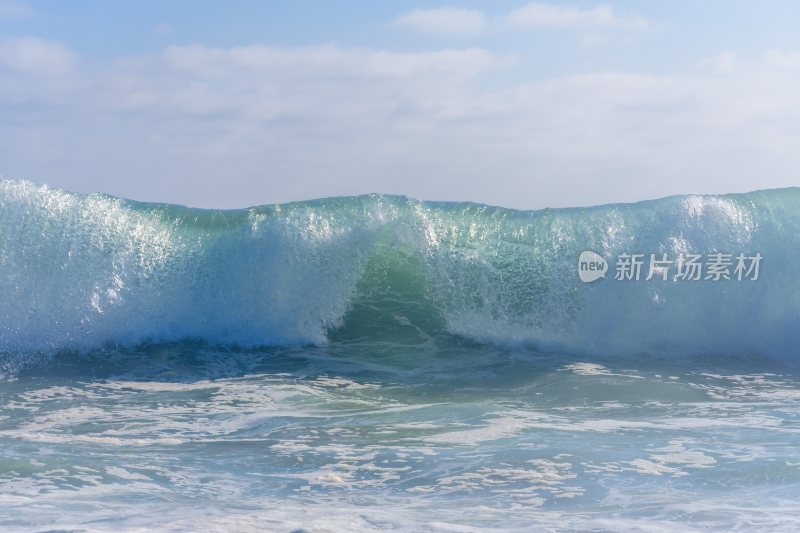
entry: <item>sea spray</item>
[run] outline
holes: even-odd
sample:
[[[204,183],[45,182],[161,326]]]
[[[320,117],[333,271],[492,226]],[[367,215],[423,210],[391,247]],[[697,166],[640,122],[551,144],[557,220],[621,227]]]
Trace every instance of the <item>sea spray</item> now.
[[[453,334],[502,345],[529,345],[542,350],[587,353],[686,355],[709,353],[791,355],[800,341],[800,242],[800,188],[717,196],[680,196],[651,201],[586,208],[520,211],[469,203],[423,202],[405,197],[374,195],[326,199],[226,211],[134,202],[101,195],[79,195],[19,181],[1,181],[0,186],[0,352],[13,353],[95,349],[105,343],[125,344],[193,340],[244,346],[322,344],[346,331],[350,337],[391,338],[401,324],[411,324],[430,335]],[[587,249],[609,260],[624,254],[679,256],[717,252],[759,254],[763,259],[758,280],[676,281],[673,277],[634,281],[615,281],[613,261],[603,279],[583,284],[577,268],[578,257]]]

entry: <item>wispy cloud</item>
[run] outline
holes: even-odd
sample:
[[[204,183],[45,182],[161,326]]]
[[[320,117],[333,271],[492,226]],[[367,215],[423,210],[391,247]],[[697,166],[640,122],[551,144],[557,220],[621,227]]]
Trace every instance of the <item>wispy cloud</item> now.
[[[514,10],[502,19],[513,27],[524,28],[557,28],[564,29],[568,28],[587,29],[628,29],[639,30],[647,28],[648,24],[644,18],[636,15],[624,16],[617,15],[612,7],[608,5],[602,5],[589,9],[582,9],[574,7],[554,5],[534,2]]]
[[[9,0],[0,0],[0,20],[5,19],[11,19],[30,17],[34,12],[32,8],[26,4],[20,2]]]
[[[140,112],[166,112],[260,123],[275,120],[295,121],[312,117],[362,120],[386,118],[397,112],[399,116],[423,105],[432,112],[447,113],[446,99],[468,87],[469,81],[488,69],[503,64],[503,59],[479,48],[430,52],[402,53],[331,46],[299,47],[254,46],[223,48],[190,45],[168,47],[158,55],[120,60],[104,77],[105,101],[118,108]]]
[[[648,27],[648,20],[638,15],[618,15],[610,5],[601,5],[587,9],[543,3],[532,2],[499,16],[492,17],[482,11],[450,7],[435,9],[417,9],[395,18],[392,25],[424,32],[453,35],[468,35],[480,34],[489,31],[527,30],[551,28],[551,29],[604,30],[642,30]]]
[[[430,33],[438,33],[458,35],[482,34],[488,27],[487,17],[481,11],[449,7],[434,9],[417,9],[394,19],[393,25],[418,31]]]
[[[71,68],[75,60],[75,55],[64,46],[58,42],[32,37],[0,40],[0,67],[45,75],[58,75]]]

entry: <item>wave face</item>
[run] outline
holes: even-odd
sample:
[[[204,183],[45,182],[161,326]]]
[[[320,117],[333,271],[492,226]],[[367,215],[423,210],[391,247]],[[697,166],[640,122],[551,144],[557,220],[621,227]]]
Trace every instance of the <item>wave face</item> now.
[[[418,344],[436,335],[459,335],[483,342],[530,345],[538,349],[593,354],[759,354],[791,356],[800,342],[800,188],[731,195],[672,197],[654,201],[587,208],[520,211],[467,203],[422,202],[404,197],[376,195],[328,199],[227,211],[135,202],[96,194],[80,195],[17,181],[0,181],[0,353],[25,353],[93,349],[107,343],[126,344],[194,339],[241,346],[321,344],[330,341],[368,340]],[[685,281],[661,280],[620,281],[613,279],[613,258],[625,253],[706,254],[717,251],[763,255],[758,280]],[[607,278],[587,285],[578,278],[577,258],[586,249],[610,259]]]

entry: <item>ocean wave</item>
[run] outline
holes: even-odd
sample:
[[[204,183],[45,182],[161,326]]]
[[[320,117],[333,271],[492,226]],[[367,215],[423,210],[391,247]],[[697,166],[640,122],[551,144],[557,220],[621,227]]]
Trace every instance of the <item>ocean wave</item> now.
[[[715,196],[681,196],[637,203],[582,208],[521,211],[468,203],[424,202],[404,197],[377,195],[325,199],[236,210],[210,210],[136,202],[97,194],[80,195],[20,181],[0,181],[0,353],[13,354],[93,349],[108,343],[124,345],[194,339],[241,346],[318,344],[358,340],[418,344],[438,335],[457,335],[484,342],[574,353],[643,355],[750,354],[792,356],[800,342],[800,242],[800,188]],[[625,254],[680,256],[719,253],[761,254],[759,278],[685,281],[666,279],[615,280],[613,259]],[[611,262],[606,278],[585,284],[578,278],[578,256],[588,249]]]

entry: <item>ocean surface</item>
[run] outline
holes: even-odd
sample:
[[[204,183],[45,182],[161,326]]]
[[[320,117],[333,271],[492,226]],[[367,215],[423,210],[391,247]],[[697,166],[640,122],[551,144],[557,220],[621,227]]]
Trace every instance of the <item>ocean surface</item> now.
[[[368,195],[230,210],[205,210],[65,192],[19,181],[0,181],[0,531],[21,531],[772,531],[800,531],[800,188],[716,196],[689,196],[588,208],[519,211],[470,203],[423,202],[399,196]],[[584,283],[579,256],[592,251],[604,275]],[[680,275],[691,256],[704,268],[697,277]],[[642,258],[641,275],[624,269],[631,256]]]

